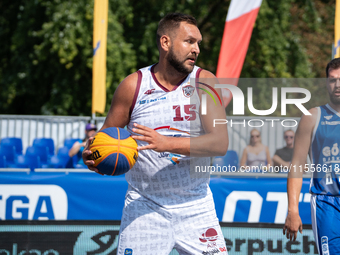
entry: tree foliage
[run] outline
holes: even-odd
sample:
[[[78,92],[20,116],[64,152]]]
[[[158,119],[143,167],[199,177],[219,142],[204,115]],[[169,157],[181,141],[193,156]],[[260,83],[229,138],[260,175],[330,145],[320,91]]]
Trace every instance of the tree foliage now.
[[[2,0],[0,7],[0,112],[8,114],[89,115],[91,114],[92,60],[93,1],[77,0],[62,1],[58,0],[11,1]],[[263,0],[254,28],[241,76],[248,78],[302,78],[325,77],[324,68],[331,57],[331,45],[333,41],[334,17],[334,1],[326,0]],[[129,73],[158,61],[155,33],[159,20],[167,13],[176,11],[190,14],[196,17],[203,37],[198,65],[215,73],[225,22],[230,0],[195,0],[168,1],[109,0],[109,15],[107,57],[107,112],[113,94],[117,86]],[[259,88],[264,99],[270,91],[263,88]]]
[[[0,108],[2,113],[26,114],[88,115],[91,113],[92,61],[93,1],[77,0],[64,1],[58,0],[14,1],[2,1],[0,21],[1,26],[0,37],[1,44],[0,59],[1,63],[0,70],[0,85],[1,89],[0,96]],[[135,53],[131,44],[124,39],[122,21],[131,19],[130,8],[127,1],[117,0],[110,4],[109,16],[107,48],[108,59],[107,64],[107,85],[109,102],[112,97],[114,89],[123,78],[135,69],[136,63]]]

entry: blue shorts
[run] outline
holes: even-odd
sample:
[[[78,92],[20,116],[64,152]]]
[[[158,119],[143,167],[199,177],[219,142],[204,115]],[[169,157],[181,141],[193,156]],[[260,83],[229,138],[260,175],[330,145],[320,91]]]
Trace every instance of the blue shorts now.
[[[331,255],[340,254],[340,197],[324,195],[311,195],[311,208],[312,224],[315,241],[320,255]]]

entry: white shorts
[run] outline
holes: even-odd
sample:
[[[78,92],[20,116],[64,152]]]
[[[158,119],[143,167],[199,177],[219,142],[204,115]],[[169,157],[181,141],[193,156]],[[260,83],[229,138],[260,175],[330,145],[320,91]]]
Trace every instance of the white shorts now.
[[[222,254],[227,255],[227,250],[223,235],[216,215],[214,203],[211,194],[203,199],[197,200],[197,203],[193,205],[184,205],[180,207],[169,209],[161,206],[133,191],[128,191],[122,216],[117,254],[120,255],[126,254],[135,255],[168,255],[174,248],[178,251],[180,255],[189,254]]]

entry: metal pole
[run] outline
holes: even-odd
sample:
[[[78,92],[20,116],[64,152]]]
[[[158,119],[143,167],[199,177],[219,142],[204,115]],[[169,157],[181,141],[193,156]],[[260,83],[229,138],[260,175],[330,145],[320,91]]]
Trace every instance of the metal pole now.
[[[91,123],[95,123],[95,121],[96,113],[94,113],[96,112],[92,113],[92,116]]]

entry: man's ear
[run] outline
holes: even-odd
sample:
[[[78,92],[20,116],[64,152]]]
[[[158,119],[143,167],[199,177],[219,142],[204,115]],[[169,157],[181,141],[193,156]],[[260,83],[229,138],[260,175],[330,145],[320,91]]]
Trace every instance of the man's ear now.
[[[160,39],[160,46],[164,51],[168,52],[171,45],[171,40],[169,36],[167,35],[163,35]]]

